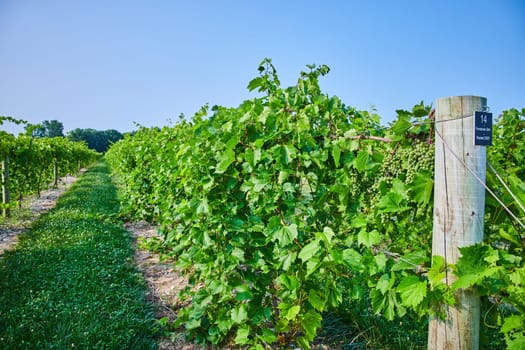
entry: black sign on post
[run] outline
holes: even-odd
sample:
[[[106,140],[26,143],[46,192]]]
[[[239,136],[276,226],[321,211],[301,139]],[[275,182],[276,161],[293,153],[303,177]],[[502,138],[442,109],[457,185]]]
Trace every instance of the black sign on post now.
[[[474,135],[474,144],[477,145],[488,146],[492,145],[492,113],[486,112],[475,112]]]

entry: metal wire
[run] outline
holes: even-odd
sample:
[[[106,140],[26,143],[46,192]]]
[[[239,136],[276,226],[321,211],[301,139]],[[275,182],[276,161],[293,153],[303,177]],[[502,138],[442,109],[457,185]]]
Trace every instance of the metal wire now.
[[[487,164],[492,172],[494,173],[497,178],[511,196],[518,205],[524,214],[525,212],[525,208],[512,191],[509,187],[503,180],[502,178],[496,170],[490,163],[491,162],[487,162]]]
[[[436,128],[436,135],[440,138],[447,149],[462,165],[466,169],[473,175],[480,184],[482,184],[485,189],[489,192],[504,209],[523,229],[525,229],[525,225],[504,203],[485,183],[479,176],[479,175],[474,172],[451,148],[444,139]]]
[[[452,121],[454,121],[469,118],[474,117],[474,115],[466,115],[468,116],[464,116],[453,118],[447,119],[436,121],[430,121],[430,123],[434,123],[434,124],[447,122]]]

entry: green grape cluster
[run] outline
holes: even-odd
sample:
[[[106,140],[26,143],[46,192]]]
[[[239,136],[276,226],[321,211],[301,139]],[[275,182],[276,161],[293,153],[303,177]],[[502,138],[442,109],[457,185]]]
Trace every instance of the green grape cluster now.
[[[385,191],[392,186],[394,179],[401,180],[404,184],[409,185],[414,179],[417,173],[421,171],[427,171],[433,174],[434,168],[434,145],[414,139],[411,144],[403,145],[394,145],[390,153],[385,156],[380,173],[381,175],[376,178],[374,183],[369,185],[368,189],[369,207],[373,210]],[[379,214],[380,222],[385,226],[391,219],[390,215],[384,214]],[[426,209],[421,206],[421,210]]]
[[[351,179],[350,184],[349,192],[350,198],[356,199],[360,197],[363,193],[366,193],[368,189],[372,186],[374,182],[374,178],[367,176],[353,167],[349,167],[347,171],[348,177]]]
[[[433,172],[434,168],[434,145],[423,142],[416,139],[412,144],[398,147],[393,150],[390,155],[386,156],[383,162],[382,169],[383,177],[381,178],[389,183],[395,178],[402,180],[406,184],[411,183],[418,172],[424,170]]]

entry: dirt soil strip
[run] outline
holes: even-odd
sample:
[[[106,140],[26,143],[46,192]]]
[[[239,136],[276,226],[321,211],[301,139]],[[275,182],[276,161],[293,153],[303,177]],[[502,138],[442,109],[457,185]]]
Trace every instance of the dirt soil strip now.
[[[155,254],[143,249],[137,248],[136,243],[139,237],[146,239],[152,237],[160,238],[155,227],[145,222],[133,222],[125,224],[125,228],[132,233],[135,251],[135,262],[143,274],[148,284],[148,298],[155,306],[157,313],[157,318],[167,317],[171,323],[177,318],[177,309],[182,306],[178,298],[178,292],[187,285],[187,281],[174,269],[172,262],[161,262],[158,254]],[[16,225],[9,221],[0,224],[0,257],[8,250],[14,248],[18,241],[18,236],[27,231],[35,220],[39,218],[42,214],[55,207],[57,199],[79,178],[69,175],[60,179],[56,188],[52,188],[41,192],[40,196],[29,196],[22,203],[22,209],[15,209],[21,213],[16,216]],[[180,333],[174,332],[168,337],[161,338],[158,344],[158,350],[205,350],[214,348],[199,346],[186,341],[182,329]],[[85,172],[84,168],[81,173]]]
[[[131,233],[134,239],[135,257],[135,261],[139,269],[142,273],[149,287],[147,296],[148,300],[154,304],[156,308],[156,315],[157,319],[167,317],[170,323],[175,321],[177,317],[177,311],[186,304],[182,302],[178,299],[178,293],[188,285],[188,281],[174,268],[173,262],[167,261],[161,261],[159,255],[143,249],[137,241],[154,237],[158,239],[163,239],[157,232],[157,228],[146,222],[142,221],[140,222],[131,222],[124,225],[127,230]],[[158,350],[214,350],[219,349],[223,350],[242,349],[242,347],[225,345],[219,347],[211,345],[204,346],[195,344],[189,341],[185,340],[184,329],[180,328],[167,334],[158,341]],[[311,349],[320,350],[327,350],[332,348],[323,344],[315,344]],[[281,348],[276,346],[275,349]],[[298,350],[298,348],[291,349]]]
[[[170,323],[175,321],[177,317],[177,310],[184,305],[178,298],[178,293],[189,284],[187,280],[173,267],[173,262],[161,261],[160,255],[141,248],[137,241],[154,237],[162,240],[155,226],[143,221],[138,222],[129,222],[124,225],[133,237],[133,245],[135,252],[134,258],[148,285],[147,299],[155,305],[157,319],[167,317]],[[24,200],[22,207],[28,209],[23,214],[21,220],[17,217],[17,226],[11,225],[8,222],[0,225],[0,258],[6,250],[11,249],[16,245],[19,235],[29,229],[33,221],[45,212],[54,207],[59,196],[64,193],[78,178],[69,175],[60,179],[57,187],[41,192],[40,197],[32,196]],[[183,328],[167,334],[158,341],[158,350],[209,350],[220,349],[215,346],[201,346],[185,340]],[[319,346],[315,349],[328,349],[323,346]],[[232,349],[237,347],[222,347],[222,349]]]
[[[144,221],[138,222],[129,222],[124,225],[127,230],[131,233],[134,239],[135,257],[135,261],[139,269],[142,273],[149,287],[147,296],[148,300],[154,304],[156,308],[156,315],[157,319],[167,317],[170,323],[175,321],[177,317],[177,310],[183,305],[178,298],[179,292],[187,286],[188,282],[173,266],[173,262],[167,261],[161,261],[159,254],[153,253],[147,250],[141,248],[137,241],[152,238],[163,239],[158,233],[156,227]],[[205,347],[194,344],[185,340],[182,328],[181,330],[172,332],[161,338],[158,343],[158,350],[197,350],[214,349],[211,347]]]
[[[28,208],[24,213],[21,221],[15,225],[11,225],[7,223],[0,225],[0,256],[2,256],[6,250],[13,248],[18,241],[18,236],[22,233],[28,230],[34,220],[36,220],[40,215],[54,207],[59,196],[69,188],[79,177],[68,175],[59,179],[58,186],[41,192],[40,196],[30,196],[22,202],[22,208]],[[81,169],[82,174],[86,169]]]

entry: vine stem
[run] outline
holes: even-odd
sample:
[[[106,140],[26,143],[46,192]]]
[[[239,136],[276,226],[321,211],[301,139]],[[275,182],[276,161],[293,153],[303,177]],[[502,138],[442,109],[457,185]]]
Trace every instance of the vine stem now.
[[[391,258],[396,262],[402,261],[414,267],[413,269],[416,274],[423,275],[429,272],[428,271],[427,269],[420,265],[415,264],[408,260],[403,258],[399,253],[396,253],[377,248],[373,248],[372,251],[377,255],[378,252],[382,253],[386,256]]]
[[[393,141],[393,140],[388,138],[375,136],[361,135],[356,135],[354,136],[350,136],[347,138],[351,139],[355,139],[360,140],[365,139],[383,142],[390,143],[394,142]]]

